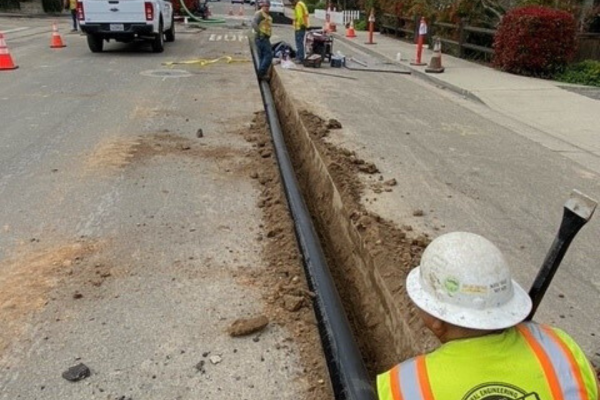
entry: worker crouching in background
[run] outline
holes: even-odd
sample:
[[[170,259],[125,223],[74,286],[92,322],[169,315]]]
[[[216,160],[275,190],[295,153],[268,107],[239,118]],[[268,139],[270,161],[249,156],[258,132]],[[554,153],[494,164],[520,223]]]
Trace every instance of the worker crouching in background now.
[[[252,26],[255,34],[255,41],[259,60],[258,75],[259,79],[269,81],[269,73],[273,57],[273,53],[270,40],[272,29],[272,18],[269,13],[270,5],[270,0],[260,0],[259,3],[260,10],[256,12],[252,22]]]
[[[598,400],[599,386],[595,372],[583,352],[573,339],[561,330],[532,322],[523,322],[529,314],[532,306],[529,296],[511,277],[508,265],[499,249],[485,238],[471,233],[455,232],[440,236],[427,247],[422,256],[420,266],[411,271],[406,282],[407,292],[420,311],[425,326],[435,334],[442,343],[441,347],[428,354],[409,359],[376,378],[379,400],[491,400],[508,399],[531,400]]]

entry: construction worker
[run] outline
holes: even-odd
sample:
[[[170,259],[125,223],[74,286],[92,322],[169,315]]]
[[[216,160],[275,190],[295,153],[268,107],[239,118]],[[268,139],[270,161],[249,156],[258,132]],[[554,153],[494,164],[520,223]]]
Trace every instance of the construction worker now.
[[[64,1],[65,7],[66,10],[67,8],[70,12],[73,26],[71,32],[77,32],[78,30],[77,15],[77,0],[66,0]]]
[[[295,32],[295,40],[297,49],[295,63],[303,63],[305,56],[305,52],[304,43],[305,39],[306,31],[309,26],[309,15],[307,7],[303,0],[291,0],[291,4],[294,5],[294,17],[293,24]]]
[[[437,237],[425,250],[422,256],[420,266],[411,271],[405,283],[408,295],[418,308],[425,326],[435,334],[442,344],[436,351],[407,360],[376,378],[379,400],[513,400],[598,400],[599,385],[595,372],[583,352],[573,339],[561,330],[532,322],[523,322],[530,312],[532,304],[528,295],[511,277],[508,265],[499,249],[488,240],[478,235],[464,232],[454,232]]]
[[[260,10],[256,12],[252,22],[252,26],[255,34],[255,41],[259,59],[258,76],[260,80],[269,80],[269,74],[271,63],[272,63],[273,53],[270,41],[273,20],[269,13],[270,5],[270,0],[260,0],[259,3]]]

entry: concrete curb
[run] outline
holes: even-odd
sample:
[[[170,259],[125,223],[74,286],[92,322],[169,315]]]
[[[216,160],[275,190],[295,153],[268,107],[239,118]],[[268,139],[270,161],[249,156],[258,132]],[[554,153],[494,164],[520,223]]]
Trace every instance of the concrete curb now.
[[[374,57],[379,58],[383,57],[387,60],[398,64],[410,70],[412,74],[430,83],[451,91],[467,98],[473,101],[485,105],[485,102],[471,92],[467,90],[446,82],[427,73],[415,68],[407,63],[400,63],[384,55],[365,46],[363,46],[336,33],[331,34],[337,39]]]

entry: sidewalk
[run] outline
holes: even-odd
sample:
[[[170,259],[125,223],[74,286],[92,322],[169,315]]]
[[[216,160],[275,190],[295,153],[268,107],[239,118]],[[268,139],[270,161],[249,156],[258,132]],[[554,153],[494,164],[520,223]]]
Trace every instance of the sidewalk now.
[[[374,45],[368,45],[368,32],[356,31],[357,37],[352,39],[346,38],[343,28],[333,34],[334,38],[373,56],[379,56],[395,62],[398,52],[402,57],[400,64],[409,69],[414,75],[474,100],[480,101],[493,110],[531,128],[528,137],[556,151],[561,152],[588,168],[600,173],[600,101],[560,88],[569,85],[541,79],[524,77],[506,73],[478,64],[444,54],[441,59],[446,72],[439,74],[425,73],[425,67],[413,66],[409,62],[415,58],[415,45],[376,33],[374,35]],[[423,49],[422,61],[428,63],[434,51]],[[314,25],[319,25],[321,21],[313,18]]]

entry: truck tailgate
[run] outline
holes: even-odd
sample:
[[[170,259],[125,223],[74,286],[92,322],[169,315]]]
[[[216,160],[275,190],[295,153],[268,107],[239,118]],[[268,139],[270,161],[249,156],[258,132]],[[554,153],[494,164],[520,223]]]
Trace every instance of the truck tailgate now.
[[[110,22],[112,23],[142,22],[146,20],[145,16],[144,1],[134,0],[85,0],[85,22],[94,23]]]

